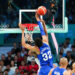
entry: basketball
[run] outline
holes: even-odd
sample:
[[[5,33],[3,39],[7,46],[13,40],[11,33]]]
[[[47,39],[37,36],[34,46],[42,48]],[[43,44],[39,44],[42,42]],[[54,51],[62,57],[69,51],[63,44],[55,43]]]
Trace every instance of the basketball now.
[[[45,15],[47,11],[46,7],[42,6],[40,6],[37,11],[38,14],[41,15]]]

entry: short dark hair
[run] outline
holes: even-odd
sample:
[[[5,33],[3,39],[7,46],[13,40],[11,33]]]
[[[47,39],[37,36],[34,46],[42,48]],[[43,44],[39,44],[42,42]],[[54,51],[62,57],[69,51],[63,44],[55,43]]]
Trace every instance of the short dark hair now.
[[[66,40],[70,40],[70,38],[66,38]]]
[[[75,48],[75,45],[72,45],[71,48]]]
[[[3,73],[2,70],[0,73],[4,74]]]
[[[40,48],[43,44],[42,39],[41,38],[37,38],[33,41],[35,41],[35,45]]]
[[[37,72],[36,71],[32,71],[31,75],[32,74],[37,74]]]
[[[71,53],[71,59],[75,60],[75,51],[74,51],[72,52]]]
[[[7,71],[8,73],[9,69],[5,69],[4,72]]]
[[[28,71],[26,70],[24,70],[24,73],[28,73]]]

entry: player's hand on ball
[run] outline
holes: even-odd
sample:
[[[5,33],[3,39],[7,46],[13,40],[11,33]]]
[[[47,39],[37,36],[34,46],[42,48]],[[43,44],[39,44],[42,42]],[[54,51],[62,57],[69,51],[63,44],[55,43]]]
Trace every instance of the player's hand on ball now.
[[[23,31],[26,29],[22,26],[23,25],[19,23],[19,28]]]

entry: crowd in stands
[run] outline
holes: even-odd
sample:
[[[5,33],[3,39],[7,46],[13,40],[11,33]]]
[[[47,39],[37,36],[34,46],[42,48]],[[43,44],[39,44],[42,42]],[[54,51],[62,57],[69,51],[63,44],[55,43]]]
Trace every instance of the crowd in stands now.
[[[38,66],[35,61],[35,57],[30,55],[28,55],[28,50],[27,50],[24,48],[21,47],[23,46],[17,47],[16,43],[14,43],[13,46],[12,50],[9,52],[8,51],[8,56],[7,57],[3,54],[1,55],[0,64],[0,75],[36,75],[37,74]]]
[[[72,45],[70,42],[71,42],[70,38],[66,38],[64,43],[60,45],[60,54],[59,52],[60,58],[62,57],[66,57],[68,59],[69,63],[68,68],[71,69],[72,69],[72,63],[75,62],[75,38]]]

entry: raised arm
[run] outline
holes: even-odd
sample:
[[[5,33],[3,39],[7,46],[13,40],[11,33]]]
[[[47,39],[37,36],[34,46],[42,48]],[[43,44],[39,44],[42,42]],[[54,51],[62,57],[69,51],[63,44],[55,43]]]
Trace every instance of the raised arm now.
[[[36,17],[37,23],[38,23],[43,41],[44,42],[48,44],[48,35],[46,30],[45,23],[43,22],[41,23],[41,21],[38,14],[36,13],[35,17]],[[42,25],[43,24],[43,25]]]
[[[46,26],[45,21],[41,19],[40,21],[42,22],[45,34],[46,34],[47,39],[48,39],[48,35]]]
[[[24,30],[24,26],[23,28],[21,24],[19,24],[19,26],[22,31],[22,46],[28,49],[29,50],[30,50],[34,52],[38,53],[39,50],[38,49],[36,46],[32,46],[26,43],[25,43]]]

